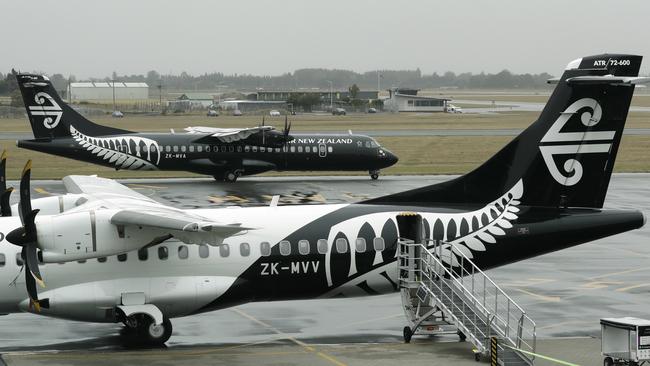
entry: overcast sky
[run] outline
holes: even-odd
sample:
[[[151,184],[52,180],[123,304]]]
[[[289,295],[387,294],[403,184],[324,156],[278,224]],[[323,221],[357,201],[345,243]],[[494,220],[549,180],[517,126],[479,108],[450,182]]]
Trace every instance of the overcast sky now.
[[[184,0],[111,0],[99,1],[77,0],[1,0],[0,5],[0,71],[7,72],[13,67],[25,71],[72,74],[80,78],[109,76],[114,70],[119,74],[143,74],[152,69],[165,74],[186,71],[191,74],[215,72],[277,75],[301,68],[332,68],[368,71],[379,69],[420,69],[425,73],[452,71],[457,72],[497,72],[505,68],[516,73],[545,71],[557,76],[570,60],[586,55],[607,52],[625,52],[650,56],[650,0],[607,1],[593,0],[471,0],[434,1],[430,0],[387,1],[379,0],[238,0],[216,1]],[[650,69],[650,58],[642,69],[646,74]]]

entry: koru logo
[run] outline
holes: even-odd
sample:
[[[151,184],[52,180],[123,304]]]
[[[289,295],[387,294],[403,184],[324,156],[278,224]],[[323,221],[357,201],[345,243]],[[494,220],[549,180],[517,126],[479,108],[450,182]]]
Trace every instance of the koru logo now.
[[[591,98],[583,98],[571,104],[557,119],[542,139],[539,148],[548,169],[554,179],[559,183],[566,186],[573,186],[581,180],[583,173],[582,164],[574,158],[569,158],[562,164],[563,172],[559,170],[554,159],[554,155],[571,155],[595,153],[609,153],[616,131],[560,132],[573,115],[584,109],[591,109],[580,114],[580,121],[586,127],[592,127],[598,124],[602,116],[602,109],[598,102]],[[592,141],[602,141],[608,143],[585,144]],[[566,142],[570,144],[548,144],[548,143]]]
[[[44,126],[48,129],[52,129],[56,127],[59,123],[63,114],[62,109],[54,100],[50,95],[44,92],[40,92],[35,95],[35,102],[38,104],[34,106],[29,106],[29,111],[32,116],[45,116],[43,122]],[[45,105],[47,101],[49,105]]]

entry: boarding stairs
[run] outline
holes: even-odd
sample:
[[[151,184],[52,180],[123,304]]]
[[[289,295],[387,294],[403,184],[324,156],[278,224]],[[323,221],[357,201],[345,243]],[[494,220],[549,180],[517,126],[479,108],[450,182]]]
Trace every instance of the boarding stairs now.
[[[400,234],[398,241],[398,261],[399,283],[403,306],[409,325],[404,328],[404,339],[408,343],[412,336],[418,334],[435,335],[449,333],[457,333],[462,340],[470,341],[474,346],[475,357],[478,362],[482,356],[489,357],[492,365],[533,365],[536,340],[535,324],[522,308],[518,305],[495,283],[460,249],[451,243],[424,239],[422,235],[422,221],[420,215],[404,214],[397,217]]]

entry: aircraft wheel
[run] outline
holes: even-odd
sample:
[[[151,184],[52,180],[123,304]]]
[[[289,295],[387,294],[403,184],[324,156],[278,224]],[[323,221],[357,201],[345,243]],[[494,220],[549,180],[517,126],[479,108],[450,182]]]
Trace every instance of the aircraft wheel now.
[[[222,179],[226,182],[232,183],[236,182],[236,181],[240,174],[236,171],[226,171],[224,175],[224,179]]]
[[[168,341],[172,333],[172,325],[170,320],[165,317],[162,324],[158,325],[155,324],[153,319],[147,316],[146,315],[138,325],[138,331],[141,342],[148,345],[159,346]]]
[[[406,343],[410,343],[413,333],[410,327],[409,326],[405,326],[403,329],[403,334],[404,342]]]
[[[370,171],[369,173],[372,180],[377,180],[379,176],[379,171]]]

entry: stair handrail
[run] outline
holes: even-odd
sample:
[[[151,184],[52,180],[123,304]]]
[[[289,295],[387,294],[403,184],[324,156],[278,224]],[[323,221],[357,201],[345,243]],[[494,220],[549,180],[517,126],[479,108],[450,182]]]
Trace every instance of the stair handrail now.
[[[458,280],[445,266],[441,260],[430,252],[426,246],[420,243],[416,243],[411,239],[399,237],[398,240],[398,245],[411,246],[420,246],[420,253],[425,253],[427,259],[432,260],[436,266],[445,272],[442,274],[435,272],[438,276],[446,274],[448,278],[458,283]],[[486,343],[491,335],[492,327],[491,327],[494,316],[490,316],[488,309],[483,306],[478,299],[474,298],[473,294],[465,290],[461,283],[457,284],[468,293],[464,295],[466,296],[472,297],[476,306],[478,306],[480,311],[486,316],[487,322],[487,334],[483,334]],[[431,282],[435,283],[423,269],[424,266],[420,265],[420,268],[409,268],[410,271],[418,271]],[[464,327],[469,330],[469,327],[463,322],[451,311],[451,315]],[[476,340],[475,344],[480,344],[485,349],[487,349],[487,342],[485,345],[472,334],[468,335]],[[427,290],[427,291],[435,296],[427,286],[420,280],[413,281],[421,283]],[[426,262],[423,257],[413,258],[414,259],[423,262],[427,265],[431,264]],[[448,299],[452,300],[452,306],[453,304],[453,297],[451,298],[445,295]],[[401,248],[398,248],[398,252],[401,256]],[[472,322],[472,325],[476,328],[476,323]],[[446,307],[443,302],[441,306]],[[452,297],[453,295],[453,288],[452,290]]]
[[[520,306],[498,285],[465,254],[463,249],[460,249],[455,243],[441,242],[431,239],[426,239],[424,243],[434,243],[433,251],[438,251],[437,255],[444,264],[445,260],[443,250],[443,245],[448,245],[451,250],[447,249],[448,253],[448,262],[449,270],[444,271],[456,279],[456,284],[460,286],[464,292],[468,292],[472,300],[477,302],[485,310],[487,314],[492,314],[497,321],[501,323],[505,328],[500,335],[507,340],[512,346],[523,349],[527,349],[534,353],[536,348],[536,324]],[[473,290],[475,286],[474,278],[477,274],[493,287],[495,296],[494,311],[490,311],[486,298],[487,286],[483,285],[483,302],[477,299]],[[498,308],[498,297],[503,296],[506,300],[506,314],[509,319],[505,320],[499,315]],[[511,304],[521,314],[516,321],[516,328],[510,327]],[[464,273],[472,277],[472,290],[468,290],[464,283]],[[462,259],[454,266],[454,259],[451,255],[452,253]],[[529,335],[532,340],[532,345],[526,341],[525,335]],[[428,245],[423,245],[429,253],[435,257],[436,254],[431,253]],[[526,331],[525,323],[528,323],[533,329]],[[473,269],[470,273],[465,266],[467,264]],[[515,336],[511,338],[510,330],[515,331]],[[456,272],[460,270],[460,275]]]

